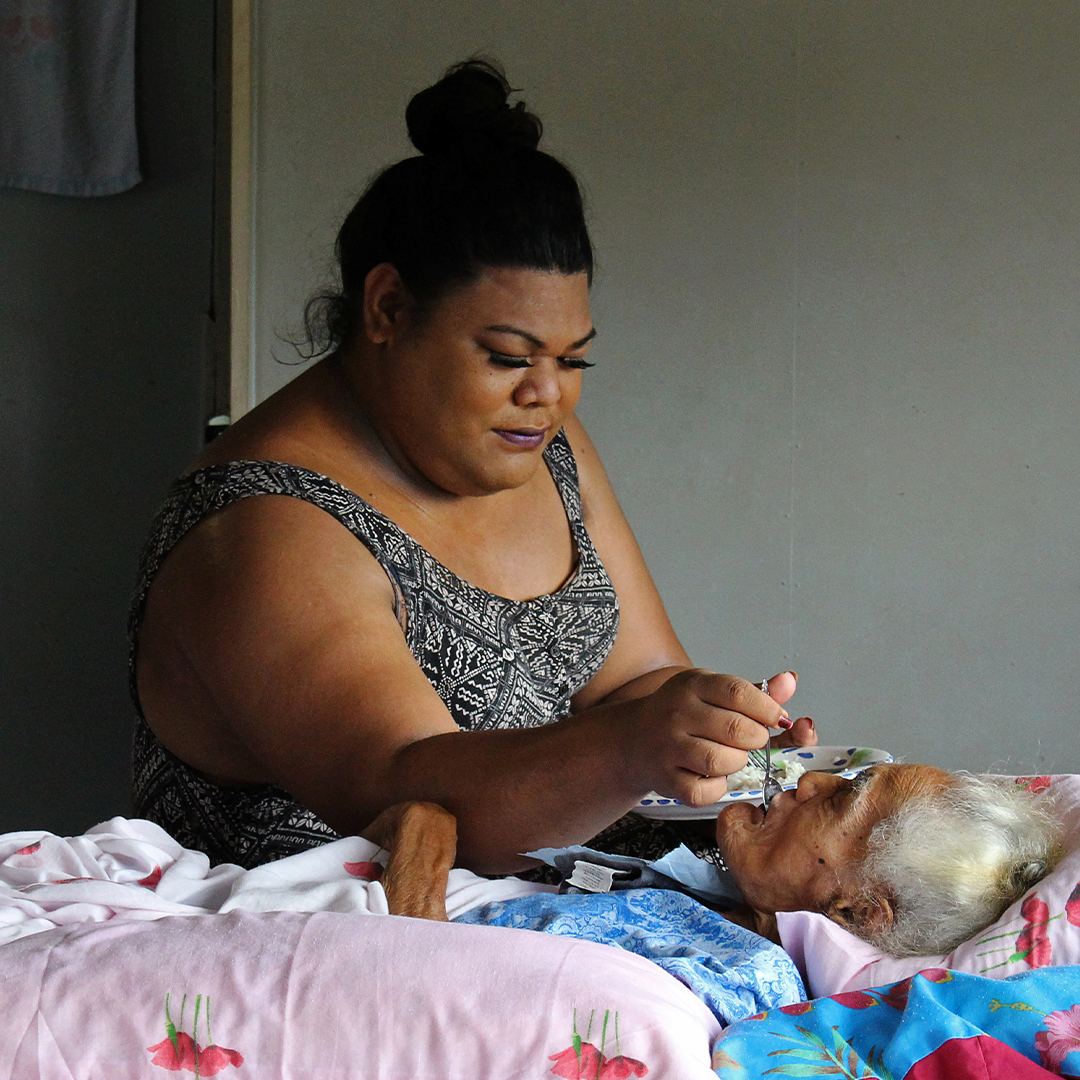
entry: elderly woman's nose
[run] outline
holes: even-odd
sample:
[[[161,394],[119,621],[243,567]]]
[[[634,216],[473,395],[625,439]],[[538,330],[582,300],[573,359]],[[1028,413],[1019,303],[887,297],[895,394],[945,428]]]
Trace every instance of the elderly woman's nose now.
[[[801,801],[834,789],[849,783],[843,777],[833,774],[817,771],[808,771],[799,778],[796,789],[796,797]]]

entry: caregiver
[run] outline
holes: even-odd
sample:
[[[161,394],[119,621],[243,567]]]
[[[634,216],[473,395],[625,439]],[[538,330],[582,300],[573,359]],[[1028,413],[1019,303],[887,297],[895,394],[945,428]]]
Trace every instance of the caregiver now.
[[[771,728],[791,726],[780,705],[795,689],[790,672],[771,680],[771,697],[742,679],[693,669],[675,634],[592,445],[574,414],[594,330],[589,308],[592,255],[577,184],[565,166],[536,149],[542,125],[520,105],[508,106],[509,85],[496,67],[470,60],[412,99],[406,114],[410,137],[420,152],[377,175],[345,221],[337,241],[342,290],[308,305],[320,361],[214,441],[169,494],[145,548],[131,624],[135,735],[135,810],[214,859],[252,866],[363,828],[386,807],[409,799],[438,803],[457,817],[459,862],[482,873],[506,873],[531,865],[519,852],[586,841],[624,815],[651,789],[694,805],[711,804]],[[786,732],[786,741],[817,741],[805,719]]]

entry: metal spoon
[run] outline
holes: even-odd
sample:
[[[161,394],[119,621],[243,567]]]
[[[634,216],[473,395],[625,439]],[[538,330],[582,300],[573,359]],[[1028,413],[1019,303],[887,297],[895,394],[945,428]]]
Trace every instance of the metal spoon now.
[[[762,789],[763,800],[762,808],[766,813],[773,798],[783,790],[782,786],[772,775],[772,761],[771,746],[767,744],[762,751],[753,752],[749,755],[753,758],[755,753],[759,754],[764,760],[759,766],[764,768],[765,775],[763,780]],[[761,682],[760,689],[768,695],[768,679]]]

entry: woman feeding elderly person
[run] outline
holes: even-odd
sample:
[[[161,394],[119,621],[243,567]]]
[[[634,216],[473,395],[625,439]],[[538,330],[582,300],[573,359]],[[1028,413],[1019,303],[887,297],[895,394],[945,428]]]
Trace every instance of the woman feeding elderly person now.
[[[1053,868],[1061,854],[1061,827],[1042,798],[1008,781],[962,773],[953,774],[930,766],[889,763],[866,769],[852,779],[819,771],[806,772],[795,787],[777,795],[767,808],[746,802],[729,805],[716,818],[716,840],[738,899],[721,907],[726,918],[777,942],[776,912],[817,911],[895,956],[944,954],[993,921]],[[388,875],[399,883],[390,909],[423,917],[445,917],[446,873],[453,864],[453,819],[438,807],[422,804],[390,808],[365,834],[391,852]],[[566,894],[557,899],[571,907],[589,898]]]
[[[388,807],[408,800],[437,803],[455,815],[460,864],[482,873],[516,873],[531,865],[521,852],[590,841],[597,847],[654,856],[679,844],[675,825],[624,817],[651,790],[700,808],[723,797],[729,776],[779,728],[786,746],[816,743],[811,720],[790,720],[782,706],[796,686],[789,671],[770,680],[768,695],[746,680],[694,668],[676,635],[592,443],[574,413],[596,331],[589,308],[592,252],[577,182],[564,165],[538,149],[541,121],[508,99],[511,88],[497,67],[470,60],[412,99],[405,116],[417,154],[381,171],[348,214],[336,241],[341,287],[307,306],[312,352],[322,358],[212,442],[170,491],[145,548],[131,620],[135,811],[215,861],[254,866],[363,829]]]
[[[800,999],[803,988],[789,959],[761,938],[779,943],[777,912],[817,911],[893,956],[944,955],[993,921],[1054,867],[1061,854],[1061,826],[1044,799],[1005,780],[950,773],[924,765],[882,764],[851,778],[811,771],[764,807],[742,802],[725,807],[716,821],[716,837],[729,881],[719,915],[683,893],[649,888],[586,895],[537,892],[470,910],[455,921],[537,930],[611,944],[645,956],[684,980],[725,1022]],[[384,880],[391,913],[444,919],[448,871],[453,862],[453,818],[436,806],[413,804],[392,808],[378,818],[368,836],[392,852]]]

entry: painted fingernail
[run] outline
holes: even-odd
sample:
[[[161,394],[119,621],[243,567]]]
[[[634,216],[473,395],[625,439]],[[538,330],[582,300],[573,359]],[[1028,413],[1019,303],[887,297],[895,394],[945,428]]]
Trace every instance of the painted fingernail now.
[[[794,671],[789,669],[788,673],[794,677],[797,682],[799,677],[797,672]]]
[[[809,717],[802,718],[806,721],[807,726],[812,730],[814,729],[815,725],[813,719]]]
[[[794,723],[789,717],[783,716],[776,722],[778,727],[784,730],[790,729]]]

